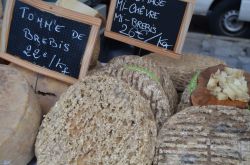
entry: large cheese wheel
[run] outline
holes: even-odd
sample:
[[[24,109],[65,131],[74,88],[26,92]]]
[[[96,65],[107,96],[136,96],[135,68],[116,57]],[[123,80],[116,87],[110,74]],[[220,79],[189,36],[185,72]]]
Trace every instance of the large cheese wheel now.
[[[9,66],[19,71],[22,75],[27,80],[29,84],[32,88],[33,89],[37,88],[36,87],[37,78],[37,74],[36,73],[32,71],[19,66],[13,63],[10,63]]]
[[[129,66],[129,70],[134,70],[130,67],[134,67],[135,72],[144,74],[146,76],[151,79],[151,83],[152,82],[158,83],[158,85],[161,85],[164,92],[168,99],[168,102],[170,106],[170,110],[172,114],[175,110],[177,105],[178,98],[177,93],[171,80],[168,73],[165,70],[164,72],[161,70],[165,68],[160,68],[153,60],[149,59],[145,59],[138,56],[132,55],[123,55],[125,56],[120,56],[112,59],[109,63],[109,65],[113,67],[117,67],[124,66],[128,68]],[[151,89],[152,93],[155,89]],[[154,79],[157,78],[158,82]],[[147,87],[150,88],[150,86]]]
[[[214,106],[200,107],[190,107],[178,113],[165,123],[159,134],[158,140],[159,142],[154,163],[158,165],[189,165],[193,164],[198,165],[249,165],[250,159],[250,111],[247,109],[238,109],[233,107],[219,106]]]
[[[156,124],[148,101],[143,98],[138,92],[120,80],[113,78],[102,73],[102,74],[88,76],[83,80],[73,85],[62,95],[60,99],[46,116],[42,123],[37,139],[35,149],[38,162],[39,165],[78,164],[90,165],[92,164],[115,165],[120,164],[151,165],[153,159],[156,140]]]
[[[202,70],[209,67],[214,66],[221,64],[224,64],[224,62],[218,59],[212,57],[201,55],[194,55],[192,54],[182,55],[180,59],[175,59],[165,56],[153,53],[143,57],[144,58],[148,58],[153,60],[158,63],[158,65],[166,69],[167,73],[171,75],[170,76],[175,86],[175,87],[178,91],[182,91],[184,90],[194,74],[199,70]]]
[[[41,120],[42,114],[37,100],[30,86],[23,76],[16,70],[8,66],[0,65],[0,164],[4,164],[19,165],[25,165],[33,158],[34,154],[33,148],[34,146],[35,140]]]

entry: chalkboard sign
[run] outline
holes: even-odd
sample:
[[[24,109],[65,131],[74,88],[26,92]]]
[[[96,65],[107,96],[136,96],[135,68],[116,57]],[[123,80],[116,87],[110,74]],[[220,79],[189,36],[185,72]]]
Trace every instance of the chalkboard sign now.
[[[105,34],[108,37],[133,45],[158,53],[163,54],[167,54],[174,57],[177,55],[174,53],[181,53],[181,51],[183,44],[191,18],[193,10],[193,0],[126,0],[112,0],[107,24]],[[176,52],[171,54],[170,52]]]
[[[72,83],[77,79],[85,75],[87,71],[94,46],[101,22],[101,20],[97,18],[88,16],[42,2],[34,0],[11,0],[8,5],[9,15],[5,20],[7,27],[5,28],[7,41],[4,47],[6,53],[0,55],[1,57],[19,65],[38,72],[67,82]]]

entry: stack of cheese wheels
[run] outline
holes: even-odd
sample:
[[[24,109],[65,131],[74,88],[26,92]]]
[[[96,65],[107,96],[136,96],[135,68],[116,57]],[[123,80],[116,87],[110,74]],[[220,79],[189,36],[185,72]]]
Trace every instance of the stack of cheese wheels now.
[[[39,165],[76,164],[83,164],[87,165],[94,164],[112,165],[121,164],[151,165],[155,151],[156,135],[157,133],[155,120],[148,101],[141,96],[139,92],[135,90],[122,81],[109,76],[104,73],[96,73],[96,75],[91,75],[80,81],[72,86],[62,95],[60,99],[46,116],[42,123],[37,139],[35,147],[36,154]]]
[[[207,56],[201,55],[194,55],[190,54],[184,55],[179,59],[175,59],[165,56],[153,53],[143,57],[144,58],[148,58],[153,60],[158,63],[159,66],[165,68],[170,75],[171,78],[174,84],[176,89],[179,91],[184,91],[184,90],[194,74],[199,70],[202,70],[208,67],[215,66],[220,64],[224,64],[224,62],[218,59]]]
[[[0,65],[0,164],[9,164],[13,165],[26,164],[33,158],[34,154],[34,145],[36,136],[38,131],[42,116],[40,108],[35,96],[33,92],[28,83],[22,75],[15,69],[5,65]]]
[[[238,109],[233,107],[219,106],[208,106],[200,107],[190,107],[178,113],[166,122],[159,134],[159,143],[157,146],[157,150],[154,163],[156,165],[163,165],[167,164],[176,165],[188,165],[192,164],[207,165],[217,164],[226,165],[248,165],[250,161],[250,111],[247,109]]]
[[[158,128],[160,128],[165,121],[174,113],[177,105],[177,93],[174,87],[173,83],[168,75],[162,75],[160,69],[152,60],[148,59],[144,59],[138,56],[121,56],[117,57],[110,61],[109,66],[106,70],[109,74],[115,77],[124,81],[136,90],[140,92],[142,96],[149,100],[151,104],[151,108],[156,118]]]

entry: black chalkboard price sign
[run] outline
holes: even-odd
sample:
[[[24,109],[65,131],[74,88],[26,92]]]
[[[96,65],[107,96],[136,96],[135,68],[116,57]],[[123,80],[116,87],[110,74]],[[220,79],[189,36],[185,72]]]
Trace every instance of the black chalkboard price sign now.
[[[10,0],[7,5],[7,15],[4,19],[4,25],[3,34],[6,39],[3,43],[3,48],[5,53],[1,53],[0,57],[42,74],[53,77],[72,84],[77,79],[84,76],[86,74],[96,39],[101,23],[100,19],[88,16],[65,9],[36,0]]]
[[[177,53],[181,53],[181,51],[183,44],[191,18],[193,10],[194,2],[193,0],[112,0],[109,13],[105,34],[108,37],[139,47],[146,49],[150,51],[162,54],[166,54],[173,57],[176,57]],[[174,52],[176,53],[169,53]]]

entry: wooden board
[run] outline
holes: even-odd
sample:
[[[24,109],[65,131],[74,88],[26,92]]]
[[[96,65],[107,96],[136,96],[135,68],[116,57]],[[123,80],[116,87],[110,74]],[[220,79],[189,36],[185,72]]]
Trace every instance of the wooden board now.
[[[74,83],[77,79],[85,76],[88,69],[96,39],[98,35],[101,23],[100,19],[82,14],[66,9],[40,1],[32,0],[8,0],[4,19],[2,35],[2,50],[4,52],[0,54],[0,58],[7,60],[23,67],[44,75],[49,76],[68,83]]]
[[[193,11],[194,4],[194,0],[152,0],[148,1],[140,0],[135,1],[117,0],[112,0],[110,6],[109,14],[105,32],[105,36],[142,48],[153,52],[165,55],[172,57],[177,58],[181,52],[186,35],[192,15]]]

